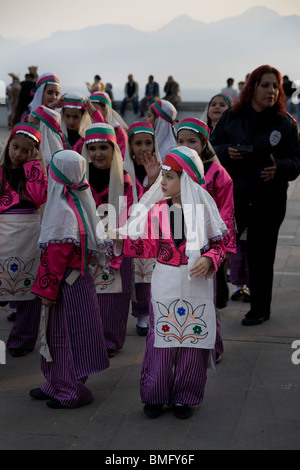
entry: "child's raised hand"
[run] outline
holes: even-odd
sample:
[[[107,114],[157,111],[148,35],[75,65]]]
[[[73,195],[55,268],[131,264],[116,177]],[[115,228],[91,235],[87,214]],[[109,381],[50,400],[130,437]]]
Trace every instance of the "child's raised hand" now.
[[[30,113],[28,117],[28,121],[31,125],[32,124],[36,126],[39,127],[40,123],[40,120],[36,117],[31,114]]]
[[[159,174],[160,170],[160,163],[157,159],[157,157],[155,153],[151,154],[151,152],[146,153],[146,151],[143,158],[143,165],[146,171],[148,178],[149,185],[153,184],[154,182],[157,178]]]
[[[195,264],[190,270],[190,276],[194,278],[206,276],[210,269],[213,262],[212,259],[206,256],[204,256],[199,258],[199,259]]]
[[[86,103],[86,108],[88,112],[91,115],[89,116],[93,116],[94,112],[97,110],[93,104],[92,103],[90,99],[91,98],[87,98]]]
[[[59,99],[53,102],[48,105],[49,107],[49,108],[53,109],[57,108],[61,108],[63,104],[63,100],[66,94],[66,93],[62,95],[58,98]]]
[[[40,159],[39,151],[35,146],[32,151],[30,156],[29,156],[27,161],[29,162],[30,161],[39,161]]]

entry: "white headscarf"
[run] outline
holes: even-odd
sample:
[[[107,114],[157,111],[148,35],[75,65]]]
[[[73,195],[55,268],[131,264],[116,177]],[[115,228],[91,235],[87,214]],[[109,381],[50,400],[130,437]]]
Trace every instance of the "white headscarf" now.
[[[73,208],[74,204],[70,205],[67,198],[70,193],[73,194],[77,202],[77,208],[80,207],[87,237],[87,250],[91,252],[97,252],[107,238],[101,221],[97,213],[95,203],[89,186],[85,177],[86,164],[85,159],[76,152],[71,150],[64,150],[55,153],[52,158],[49,171],[48,188],[48,194],[43,217],[41,231],[38,243],[39,248],[43,248],[52,243],[73,243],[79,246],[83,249],[79,223]],[[58,178],[59,182],[53,178]]]
[[[63,110],[66,108],[84,110],[80,123],[79,132],[78,130],[79,135],[83,138],[85,137],[85,131],[92,123],[90,116],[86,109],[86,101],[84,97],[78,93],[67,93],[64,97],[63,101],[63,105],[61,111],[61,129],[67,136],[67,127],[64,119],[64,115]]]
[[[40,121],[39,125],[40,131],[42,135],[41,150],[44,157],[45,163],[47,167],[51,160],[52,156],[56,151],[61,150],[65,148],[64,141],[65,136],[62,132],[60,127],[61,123],[61,117],[60,113],[45,106],[40,106],[36,109],[31,114]]]
[[[36,91],[34,95],[33,100],[28,104],[30,112],[35,111],[35,109],[44,104],[42,101],[44,91],[46,84],[56,85],[60,87],[59,79],[54,75],[51,73],[46,73],[42,75],[41,75],[38,80],[36,84]]]
[[[160,153],[161,159],[163,161],[168,152],[172,149],[177,145],[176,140],[174,125],[175,120],[177,115],[177,111],[173,104],[166,100],[161,99],[151,104],[151,110],[155,113],[156,119],[153,127],[154,127],[157,145]]]
[[[202,188],[200,184],[203,178],[204,172],[203,164],[197,152],[189,148],[181,146],[174,149],[168,153],[168,157],[175,157],[175,161],[182,165],[182,172],[180,180],[181,190],[181,199],[186,227],[186,249],[185,253],[188,258],[189,269],[195,265],[201,254],[209,249],[210,244],[222,238],[228,231],[226,226],[220,216],[219,211],[213,199],[206,190]],[[164,195],[161,189],[161,181],[162,177],[161,175],[151,187],[143,196],[135,207],[125,226],[119,229],[120,234],[133,238],[137,238],[143,236],[146,223],[148,219],[148,212],[154,205],[164,199]],[[163,162],[162,169],[169,170],[173,168],[169,166],[166,167]]]
[[[122,205],[122,200],[124,196],[124,181],[123,160],[121,152],[116,140],[116,135],[114,129],[111,125],[104,123],[95,123],[86,129],[85,140],[82,150],[82,155],[85,159],[87,163],[87,177],[90,160],[87,145],[92,142],[106,142],[108,141],[112,143],[114,147],[112,162],[110,169],[110,175],[109,188],[108,201],[115,209],[119,207],[119,213],[116,214],[118,219]],[[110,222],[108,226],[112,226]]]

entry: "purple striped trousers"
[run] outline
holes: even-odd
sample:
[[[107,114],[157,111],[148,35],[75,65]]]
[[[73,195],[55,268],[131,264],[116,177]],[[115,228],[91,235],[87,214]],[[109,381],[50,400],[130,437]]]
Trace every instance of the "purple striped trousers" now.
[[[46,362],[45,358],[41,356],[41,368],[47,382],[41,387],[42,391],[51,397],[58,399],[60,403],[66,407],[73,408],[87,405],[93,401],[93,394],[85,385],[88,376],[101,371],[109,367],[109,361],[106,349],[94,282],[90,273],[85,277],[79,277],[71,287],[64,280],[73,270],[69,267],[65,273],[61,286],[57,302],[49,311],[47,334],[47,340],[52,362]]]
[[[207,369],[210,350],[206,349],[192,348],[154,348],[153,311],[151,307],[150,312],[151,325],[146,338],[146,347],[142,365],[140,388],[141,402],[149,404],[162,404],[171,405],[175,403],[194,405],[201,403],[203,399],[207,377]]]
[[[137,302],[132,302],[132,316],[136,318],[139,318],[144,316],[149,315],[149,311],[151,300],[151,283],[136,283],[135,285],[136,297]]]
[[[126,338],[127,324],[129,312],[131,295],[132,262],[130,258],[123,258],[120,270],[123,292],[107,294],[97,294],[100,313],[102,320],[104,335],[107,349],[114,350],[122,349]]]
[[[36,299],[24,301],[14,301],[14,305],[16,308],[16,318],[8,339],[7,344],[7,349],[22,349],[33,350],[35,347],[39,330],[41,307],[41,299],[37,297]]]

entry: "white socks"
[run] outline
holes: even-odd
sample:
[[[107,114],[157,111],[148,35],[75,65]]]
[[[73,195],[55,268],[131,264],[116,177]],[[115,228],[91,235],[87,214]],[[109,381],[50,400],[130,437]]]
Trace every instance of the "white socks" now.
[[[137,319],[137,325],[142,328],[147,328],[148,324],[147,323],[148,315],[144,315],[146,316],[143,316]]]

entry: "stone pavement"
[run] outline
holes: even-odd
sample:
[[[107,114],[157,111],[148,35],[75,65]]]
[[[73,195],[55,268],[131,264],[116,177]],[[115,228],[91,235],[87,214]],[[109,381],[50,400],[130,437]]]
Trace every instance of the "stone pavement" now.
[[[203,403],[194,408],[193,416],[187,420],[177,420],[169,408],[159,418],[151,420],[144,414],[139,395],[139,379],[145,339],[136,335],[134,319],[130,316],[128,322],[128,330],[124,349],[111,359],[110,368],[89,378],[88,384],[95,397],[94,403],[82,408],[53,410],[47,407],[45,403],[32,400],[27,393],[32,388],[38,387],[43,383],[38,349],[23,358],[13,358],[7,353],[6,364],[0,365],[0,450],[101,450],[104,455],[121,455],[121,450],[133,455],[135,450],[162,453],[170,452],[183,455],[192,455],[203,450],[300,450],[300,362],[300,320],[300,178],[290,184],[287,214],[280,232],[275,269],[273,304],[271,319],[261,325],[247,327],[241,326],[241,320],[248,309],[248,304],[229,301],[228,306],[220,311],[222,332],[225,350],[221,362],[217,365],[216,373],[210,372]],[[0,340],[6,341],[13,324],[7,320],[8,308],[0,308]]]

